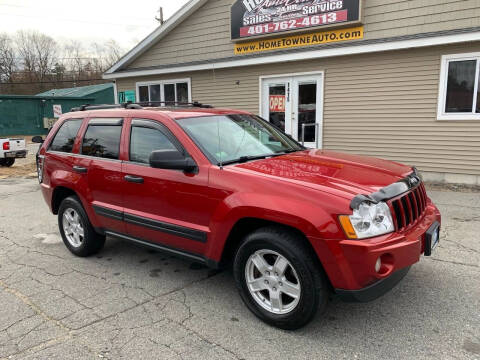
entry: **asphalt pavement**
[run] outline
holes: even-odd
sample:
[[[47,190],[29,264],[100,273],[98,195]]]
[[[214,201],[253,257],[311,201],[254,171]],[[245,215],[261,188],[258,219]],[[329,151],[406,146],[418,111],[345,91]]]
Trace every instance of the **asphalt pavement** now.
[[[431,196],[441,209],[444,221],[441,243],[432,258],[423,258],[394,290],[376,301],[365,304],[344,303],[333,298],[324,314],[299,331],[289,332],[273,328],[256,319],[242,303],[238,295],[230,271],[214,272],[193,263],[110,239],[100,254],[86,259],[76,258],[67,251],[59,235],[56,217],[50,214],[35,179],[10,178],[0,181],[0,359],[270,359],[480,359],[480,193],[430,192]]]

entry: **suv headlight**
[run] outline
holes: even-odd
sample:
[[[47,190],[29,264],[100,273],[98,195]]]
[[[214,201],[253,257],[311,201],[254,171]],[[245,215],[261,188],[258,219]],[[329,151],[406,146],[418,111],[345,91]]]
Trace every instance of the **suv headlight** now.
[[[339,216],[340,222],[345,232],[350,239],[363,239],[382,235],[390,233],[394,231],[394,226],[392,216],[388,205],[384,202],[376,203],[378,204],[363,202],[358,208],[354,210],[352,215]]]

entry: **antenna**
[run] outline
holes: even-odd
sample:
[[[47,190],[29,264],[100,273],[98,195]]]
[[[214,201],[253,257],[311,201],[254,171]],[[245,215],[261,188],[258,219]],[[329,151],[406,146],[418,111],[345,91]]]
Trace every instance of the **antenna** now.
[[[220,169],[223,170],[223,152],[221,146],[220,129],[220,124],[219,117],[217,117],[217,128],[218,144],[220,161],[219,164]]]
[[[161,25],[165,24],[164,23],[163,8],[164,7],[160,7],[158,11],[159,15],[160,16],[154,18],[161,24],[159,25]]]

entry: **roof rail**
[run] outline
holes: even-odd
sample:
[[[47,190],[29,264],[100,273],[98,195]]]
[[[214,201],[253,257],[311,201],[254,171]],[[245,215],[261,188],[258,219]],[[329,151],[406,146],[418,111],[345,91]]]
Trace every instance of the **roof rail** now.
[[[78,107],[70,109],[72,112],[107,109],[118,109],[122,108],[127,109],[143,109],[143,107],[157,107],[161,106],[186,107],[209,108],[213,108],[213,106],[207,104],[203,104],[196,101],[192,102],[186,102],[164,101],[155,101],[151,102],[138,102],[136,103],[130,102],[118,104],[92,105],[88,104]]]
[[[184,107],[189,107],[208,108],[213,108],[213,106],[207,104],[203,104],[196,101],[192,102],[187,102],[165,101],[149,101],[147,102],[140,102],[134,103],[144,107],[153,107],[160,106],[165,105],[163,106]]]
[[[79,106],[81,107],[72,108],[71,110],[72,112],[83,111],[95,110],[110,109],[117,109],[121,108],[128,109],[143,109],[140,105],[129,102],[128,103],[116,104],[93,105],[88,104],[84,105]]]

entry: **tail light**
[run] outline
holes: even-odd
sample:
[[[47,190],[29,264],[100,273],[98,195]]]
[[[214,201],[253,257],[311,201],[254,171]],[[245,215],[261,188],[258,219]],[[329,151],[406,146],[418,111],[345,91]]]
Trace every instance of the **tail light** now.
[[[10,150],[10,142],[8,141],[6,142],[4,142],[3,145],[3,150]]]
[[[37,171],[38,179],[39,183],[42,183],[43,181],[44,163],[45,159],[44,160],[44,156],[39,155],[37,158]]]

